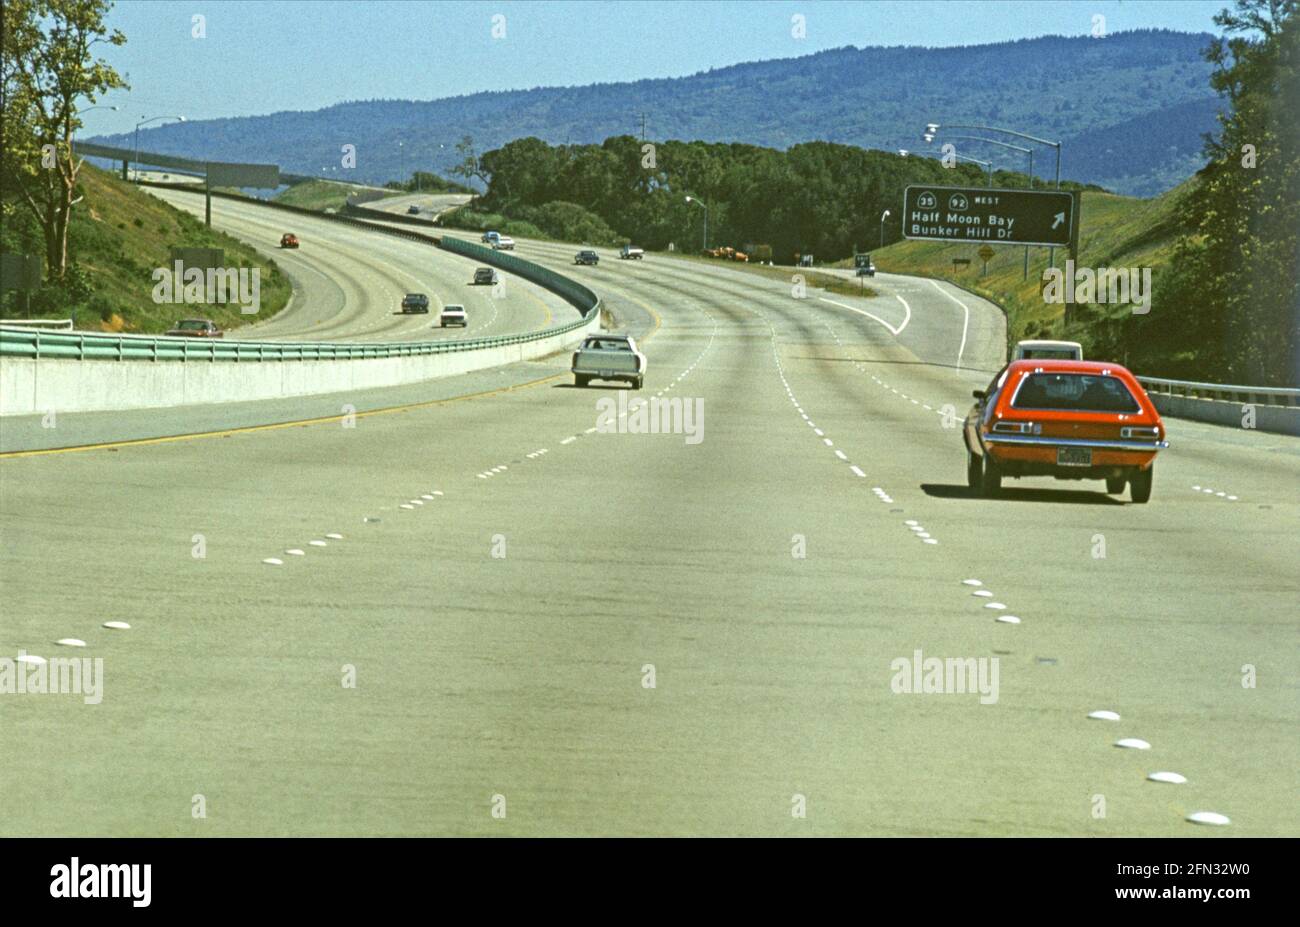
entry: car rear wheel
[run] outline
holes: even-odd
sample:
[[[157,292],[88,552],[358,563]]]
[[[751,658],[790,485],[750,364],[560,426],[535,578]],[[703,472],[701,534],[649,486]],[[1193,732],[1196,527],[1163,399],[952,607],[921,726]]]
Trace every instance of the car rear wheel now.
[[[972,452],[968,451],[967,472],[968,487],[972,490],[978,492],[981,490],[982,469],[982,462],[980,457]]]
[[[575,375],[575,387],[579,388],[583,388],[587,387],[591,377],[580,375]]]
[[[636,378],[632,383],[633,389],[640,390],[643,385],[643,378]]]
[[[990,457],[985,456],[982,461],[982,469],[980,481],[980,489],[985,496],[993,497],[1000,494],[1002,474],[996,462]]]
[[[1123,477],[1110,477],[1106,479],[1107,493],[1114,495],[1123,494],[1127,480]]]
[[[1139,470],[1129,481],[1132,502],[1140,504],[1148,502],[1152,493],[1154,464],[1144,470]]]

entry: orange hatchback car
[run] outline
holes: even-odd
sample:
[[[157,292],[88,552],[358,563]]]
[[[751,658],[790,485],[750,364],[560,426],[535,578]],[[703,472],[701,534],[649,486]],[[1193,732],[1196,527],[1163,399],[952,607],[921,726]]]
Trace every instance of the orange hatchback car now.
[[[1168,447],[1162,420],[1144,389],[1130,371],[1117,364],[1089,361],[1031,359],[1010,362],[984,390],[973,391],[977,401],[964,422],[964,438],[968,454],[967,479],[971,488],[989,497],[999,494],[1002,478],[1045,475],[1061,479],[1105,479],[1108,494],[1120,494],[1128,484],[1134,503],[1147,503],[1152,492],[1154,459],[1159,450]]]

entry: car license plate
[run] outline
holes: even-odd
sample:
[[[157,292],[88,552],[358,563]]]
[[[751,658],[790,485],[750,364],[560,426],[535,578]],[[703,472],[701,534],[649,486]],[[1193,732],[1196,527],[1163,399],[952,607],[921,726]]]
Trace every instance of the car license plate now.
[[[1059,447],[1057,453],[1057,464],[1061,466],[1091,466],[1091,449],[1084,447]]]

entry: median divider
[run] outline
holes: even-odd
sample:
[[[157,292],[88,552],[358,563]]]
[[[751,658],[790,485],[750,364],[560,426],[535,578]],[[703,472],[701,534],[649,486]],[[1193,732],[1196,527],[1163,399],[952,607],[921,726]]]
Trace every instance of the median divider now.
[[[473,339],[376,343],[251,341],[78,332],[0,325],[0,416],[130,409],[282,398],[402,385],[546,356],[564,350],[600,326],[600,301],[594,292],[577,282],[532,262],[455,238],[443,238],[214,191],[213,196],[222,196],[423,242],[511,273],[553,292],[575,307],[577,319],[532,332]]]

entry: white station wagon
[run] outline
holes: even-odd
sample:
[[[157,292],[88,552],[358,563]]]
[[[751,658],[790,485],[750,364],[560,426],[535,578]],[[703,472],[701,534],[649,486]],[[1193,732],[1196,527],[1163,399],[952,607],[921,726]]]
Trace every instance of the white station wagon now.
[[[1045,340],[1024,340],[1017,343],[1013,360],[1032,359],[1074,360],[1079,361],[1083,359],[1081,344],[1077,342]]]

